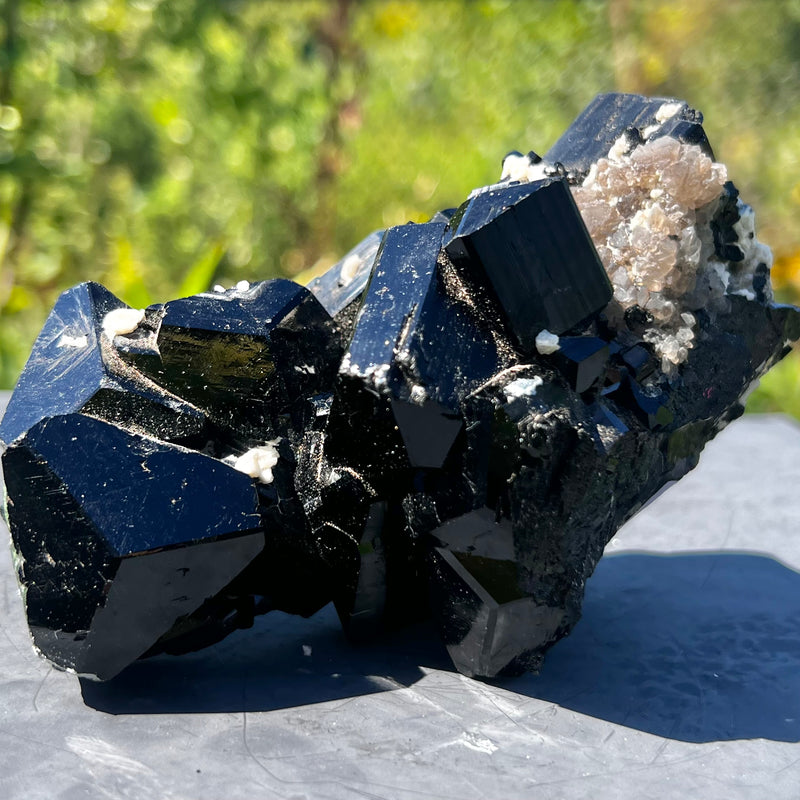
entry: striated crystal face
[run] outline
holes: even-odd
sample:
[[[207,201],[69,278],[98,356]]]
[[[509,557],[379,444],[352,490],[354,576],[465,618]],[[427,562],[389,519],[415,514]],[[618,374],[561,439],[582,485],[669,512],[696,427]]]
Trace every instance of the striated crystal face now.
[[[57,667],[108,680],[137,658],[204,648],[271,609],[307,616],[333,601],[347,635],[356,640],[433,613],[455,667],[466,675],[489,677],[538,668],[547,649],[577,624],[585,585],[610,538],[654,493],[695,466],[705,443],[740,413],[750,387],[800,335],[800,310],[771,303],[769,250],[756,239],[752,213],[713,156],[698,113],[675,99],[606,93],[594,100],[545,156],[508,154],[499,183],[476,189],[459,208],[437,213],[431,221],[374,232],[307,288],[282,279],[241,285],[133,310],[98,285],[84,284],[63,293],[42,330],[1,424],[6,518],[34,645]]]

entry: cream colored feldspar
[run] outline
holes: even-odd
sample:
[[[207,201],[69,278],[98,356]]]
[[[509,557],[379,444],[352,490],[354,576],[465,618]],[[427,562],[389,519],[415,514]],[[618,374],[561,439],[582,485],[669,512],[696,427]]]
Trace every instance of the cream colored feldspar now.
[[[669,372],[686,359],[694,338],[695,319],[691,311],[734,289],[728,265],[715,260],[710,222],[728,176],[724,165],[714,162],[698,146],[685,144],[668,136],[650,140],[631,150],[624,136],[611,149],[610,154],[593,165],[582,184],[571,190],[614,288],[614,297],[607,316],[620,322],[624,310],[638,304],[653,316],[653,326],[644,333],[661,357],[663,370]],[[746,257],[738,272],[743,274],[741,284],[746,285],[759,261],[772,264],[768,249],[754,240],[749,208],[740,203],[742,217],[740,243]],[[702,292],[697,289],[702,272]]]

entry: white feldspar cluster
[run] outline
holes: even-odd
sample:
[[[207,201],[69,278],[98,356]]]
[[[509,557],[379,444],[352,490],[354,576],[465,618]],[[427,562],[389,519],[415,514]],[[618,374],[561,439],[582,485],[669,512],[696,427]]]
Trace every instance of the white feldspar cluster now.
[[[716,258],[710,223],[722,197],[727,175],[725,166],[715,162],[697,145],[685,144],[667,136],[651,139],[632,149],[629,138],[622,136],[607,155],[592,166],[581,185],[573,187],[573,195],[614,288],[614,298],[607,312],[610,322],[621,324],[624,311],[636,305],[649,313],[653,321],[643,335],[662,359],[662,369],[669,374],[687,358],[696,334],[695,310],[712,307],[727,294],[740,293],[754,297],[752,289],[754,273],[759,263],[772,264],[769,249],[754,238],[752,210],[739,202],[740,219],[734,227],[744,259],[734,264]]]

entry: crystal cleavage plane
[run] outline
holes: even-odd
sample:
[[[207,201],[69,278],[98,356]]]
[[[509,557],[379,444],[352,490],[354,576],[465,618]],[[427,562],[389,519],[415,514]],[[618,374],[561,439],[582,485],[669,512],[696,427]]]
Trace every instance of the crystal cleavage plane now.
[[[110,679],[139,657],[202,649],[272,609],[307,616],[333,601],[347,634],[356,640],[433,613],[456,669],[469,676],[491,677],[538,669],[545,650],[570,631],[579,618],[585,585],[614,532],[662,487],[695,467],[704,444],[738,415],[751,386],[800,337],[799,309],[773,304],[769,276],[771,252],[754,237],[753,214],[712,154],[699,114],[678,100],[609,93],[594,100],[544,157],[510,153],[499,183],[475,190],[460,208],[437,213],[431,221],[374,232],[307,288],[284,279],[245,284],[135,311],[97,284],[85,283],[63,293],[45,324],[1,422],[6,517],[33,644],[53,665],[98,679]]]

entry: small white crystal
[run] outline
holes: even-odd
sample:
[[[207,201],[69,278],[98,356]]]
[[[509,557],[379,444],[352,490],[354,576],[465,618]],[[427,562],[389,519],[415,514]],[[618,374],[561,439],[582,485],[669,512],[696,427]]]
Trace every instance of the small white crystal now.
[[[541,180],[547,177],[545,170],[547,165],[543,162],[529,163],[526,177],[528,182],[531,182]]]
[[[708,266],[714,274],[716,274],[722,283],[725,291],[727,291],[728,285],[730,281],[730,273],[726,264],[716,261],[709,261]]]
[[[623,156],[627,155],[630,149],[630,143],[628,139],[625,135],[621,135],[616,141],[609,150],[608,159],[612,161],[619,161]]]
[[[83,348],[88,345],[88,339],[86,335],[74,336],[65,333],[61,335],[58,341],[58,347],[66,347]]]
[[[527,180],[527,172],[530,165],[530,161],[528,157],[517,153],[511,153],[503,160],[501,180],[505,180],[518,181],[522,182]]]
[[[263,483],[268,484],[273,481],[272,468],[278,463],[279,455],[275,446],[279,440],[269,441],[263,446],[252,448],[237,458],[233,464],[234,469],[257,479]]]
[[[545,329],[544,329],[537,334],[535,341],[535,345],[538,352],[543,355],[548,355],[560,350],[559,336]]]
[[[522,378],[514,380],[504,387],[504,392],[509,402],[522,397],[531,397],[535,395],[538,388],[543,385],[544,381],[539,375],[532,378]]]
[[[690,328],[682,327],[676,332],[675,336],[680,345],[687,347],[691,346],[690,342],[693,342],[694,334]]]
[[[250,283],[246,280],[239,280],[235,286],[235,290],[239,292],[247,292],[250,288]]]
[[[739,202],[737,210],[739,214],[739,220],[733,226],[734,231],[736,231],[739,243],[744,244],[749,240],[753,240],[755,236],[755,216],[751,207]]]
[[[660,107],[656,113],[655,117],[658,123],[662,124],[675,115],[680,112],[683,107],[683,103],[679,102],[666,102]]]
[[[347,257],[341,267],[338,282],[340,286],[345,287],[352,283],[358,272],[358,270],[361,264],[361,258],[356,254],[352,254]]]
[[[106,314],[103,320],[102,325],[103,330],[109,339],[113,340],[114,336],[127,334],[133,332],[143,320],[145,315],[145,311],[140,309],[124,308],[119,308],[111,311]]]
[[[410,395],[410,399],[412,403],[423,404],[427,398],[427,392],[424,386],[416,384],[411,388]]]

